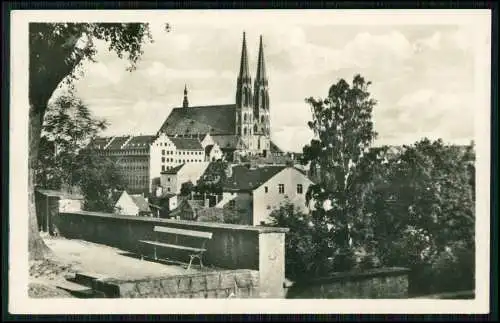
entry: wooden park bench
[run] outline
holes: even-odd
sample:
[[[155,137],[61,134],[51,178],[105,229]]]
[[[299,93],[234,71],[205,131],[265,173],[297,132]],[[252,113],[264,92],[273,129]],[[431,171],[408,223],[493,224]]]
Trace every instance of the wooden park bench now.
[[[157,248],[173,249],[187,251],[189,252],[190,260],[187,269],[189,270],[194,258],[198,258],[201,269],[203,266],[202,257],[206,249],[205,245],[208,240],[212,239],[212,232],[205,232],[158,226],[155,226],[154,229],[156,241],[146,240],[139,240],[139,242],[149,245],[152,245],[154,250],[154,259],[158,261],[156,252]],[[187,246],[186,244],[178,243],[178,236],[183,236],[195,238],[199,245],[199,247]],[[166,235],[167,234],[175,236],[175,243],[160,242],[158,238],[160,234]],[[144,257],[141,247],[141,261]]]

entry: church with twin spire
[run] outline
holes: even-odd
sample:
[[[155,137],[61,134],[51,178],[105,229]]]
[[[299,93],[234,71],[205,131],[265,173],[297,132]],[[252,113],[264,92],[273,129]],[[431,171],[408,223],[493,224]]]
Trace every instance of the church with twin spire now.
[[[277,148],[271,141],[270,104],[262,35],[260,37],[257,64],[257,69],[253,83],[250,72],[245,31],[243,35],[240,64],[236,83],[235,104],[194,106],[189,106],[188,91],[187,87],[184,88],[184,95],[182,106],[174,108],[159,129],[158,134],[163,134],[169,137],[186,138],[204,138],[208,134],[226,155],[234,156],[235,153],[241,155],[268,155],[272,150]]]

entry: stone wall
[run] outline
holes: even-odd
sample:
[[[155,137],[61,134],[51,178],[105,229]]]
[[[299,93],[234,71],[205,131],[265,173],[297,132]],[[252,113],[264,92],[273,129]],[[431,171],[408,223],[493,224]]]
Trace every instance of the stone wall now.
[[[262,297],[283,298],[284,270],[285,234],[289,229],[202,222],[162,219],[146,217],[128,216],[91,212],[80,211],[61,213],[57,216],[55,223],[61,236],[72,239],[78,239],[110,246],[126,251],[139,254],[144,252],[144,247],[138,241],[156,239],[153,229],[155,225],[199,231],[213,232],[213,237],[206,245],[207,249],[203,261],[205,265],[226,269],[247,269],[259,271],[261,286],[264,292]]]
[[[259,297],[259,272],[250,270],[234,270],[232,271],[224,271],[195,274],[188,274],[184,275],[133,281],[123,281],[108,279],[95,282],[92,287],[97,291],[102,292],[108,297],[117,298],[233,298],[255,298]]]
[[[408,278],[409,270],[404,268],[385,268],[381,269],[369,270],[360,272],[338,273],[329,277],[318,279],[291,283],[290,285],[285,287],[286,298],[318,298],[341,299],[364,299],[368,298],[373,299],[378,299],[382,298],[389,299],[408,298]]]

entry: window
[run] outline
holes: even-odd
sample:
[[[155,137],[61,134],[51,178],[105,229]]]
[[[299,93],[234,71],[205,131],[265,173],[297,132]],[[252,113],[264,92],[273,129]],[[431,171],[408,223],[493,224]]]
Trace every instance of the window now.
[[[170,182],[171,181],[170,177],[166,179],[168,180],[166,181]]]
[[[301,184],[297,184],[297,192],[298,194],[302,194],[303,192],[303,185]]]
[[[284,184],[279,184],[278,186],[278,190],[279,194],[284,194]]]
[[[229,206],[232,208],[234,208],[236,204],[234,199],[229,201]]]
[[[165,161],[165,157],[161,157],[163,158],[161,159],[163,164]]]
[[[268,193],[268,188],[266,185],[264,188],[265,193]]]
[[[171,191],[170,187],[167,187],[167,192],[170,192]]]
[[[162,165],[162,171],[165,171],[165,167],[166,166]]]

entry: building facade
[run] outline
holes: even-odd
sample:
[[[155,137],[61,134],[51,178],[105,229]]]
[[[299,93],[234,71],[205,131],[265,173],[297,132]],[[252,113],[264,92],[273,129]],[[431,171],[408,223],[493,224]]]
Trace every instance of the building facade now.
[[[258,225],[271,222],[269,216],[275,209],[288,202],[294,205],[302,211],[307,213],[310,209],[306,205],[305,195],[308,188],[313,182],[309,179],[307,175],[292,166],[281,166],[277,165],[269,166],[258,166],[251,168],[241,165],[233,166],[225,183],[223,189],[223,198],[217,205],[217,207],[236,210],[245,218],[250,225]]]
[[[115,161],[121,175],[125,182],[128,191],[132,193],[148,193],[151,179],[150,174],[150,147],[154,136],[116,136],[114,137],[104,137],[98,138],[91,142],[88,148],[91,148],[93,153],[95,153],[99,156],[109,158]]]

